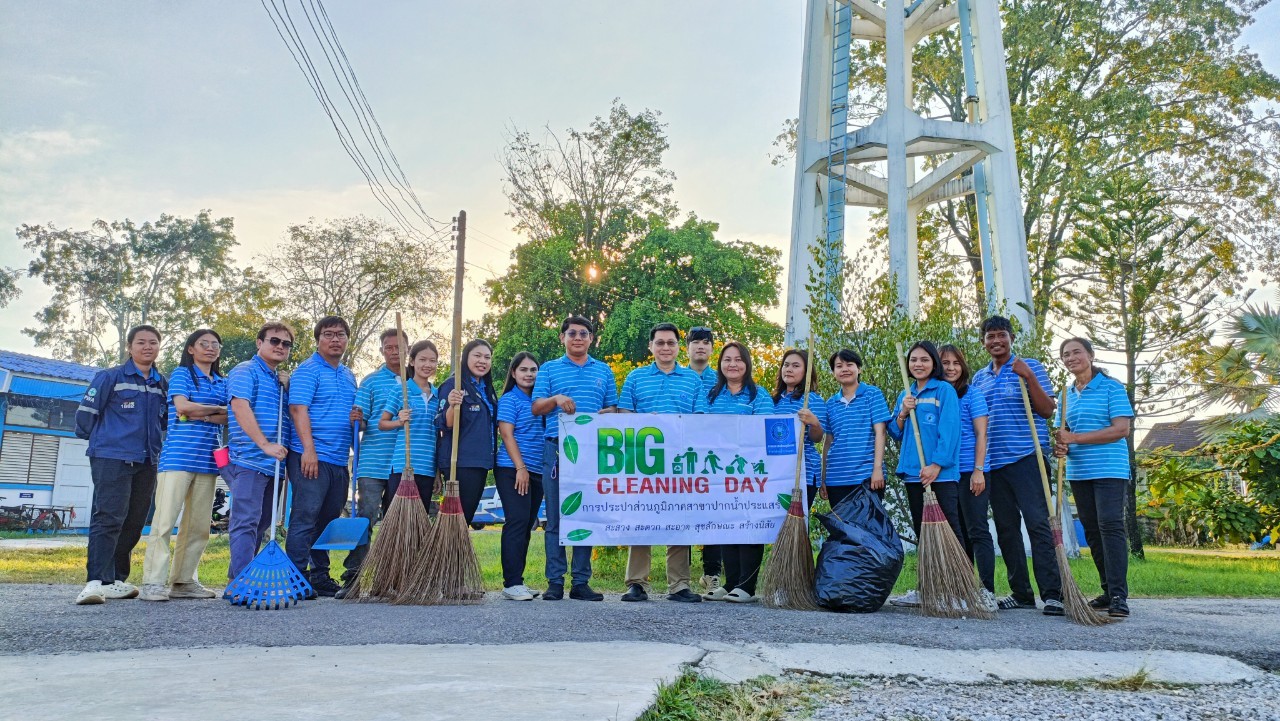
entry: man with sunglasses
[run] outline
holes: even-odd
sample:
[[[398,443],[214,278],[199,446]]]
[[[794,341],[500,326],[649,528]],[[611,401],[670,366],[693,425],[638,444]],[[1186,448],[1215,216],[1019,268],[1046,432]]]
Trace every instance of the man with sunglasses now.
[[[288,414],[284,409],[288,402],[279,367],[288,357],[294,342],[293,330],[282,322],[268,322],[257,333],[257,355],[233,368],[228,375],[228,390],[231,412],[228,422],[230,463],[220,470],[234,500],[229,520],[230,563],[227,578],[234,579],[257,554],[270,524],[273,489],[271,485],[277,463],[283,463],[287,456],[287,449],[283,443],[289,436],[291,425]],[[278,424],[282,426],[282,435],[277,437]]]

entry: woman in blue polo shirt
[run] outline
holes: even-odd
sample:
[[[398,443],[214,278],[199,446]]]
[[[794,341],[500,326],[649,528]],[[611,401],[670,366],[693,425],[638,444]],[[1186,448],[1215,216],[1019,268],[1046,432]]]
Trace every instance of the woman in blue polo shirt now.
[[[218,445],[220,430],[227,423],[228,385],[219,368],[221,338],[214,330],[199,329],[186,338],[178,368],[169,376],[167,433],[159,459],[154,511],[144,560],[143,581],[140,598],[149,601],[166,601],[172,598],[213,598],[217,594],[199,584],[195,571],[210,536],[212,507],[216,484],[217,468],[212,454]],[[170,535],[180,514],[182,519],[170,569]]]
[[[815,444],[822,439],[827,429],[822,425],[827,417],[826,404],[817,390],[818,381],[816,368],[810,363],[810,355],[806,350],[788,349],[784,353],[777,377],[775,389],[772,396],[775,404],[774,414],[796,414],[805,428],[804,455],[804,469],[808,504],[812,507],[821,473],[820,457]],[[804,380],[807,373],[810,378],[809,407],[804,409]]]
[[[496,457],[496,417],[497,399],[491,376],[492,348],[488,341],[477,339],[465,344],[460,356],[463,360],[462,379],[463,389],[455,388],[455,378],[453,374],[441,384],[438,395],[448,403],[442,403],[437,418],[437,425],[443,432],[440,437],[437,464],[445,479],[449,480],[452,449],[452,429],[457,417],[461,411],[459,450],[457,464],[457,476],[460,498],[467,525],[471,523],[486,485],[488,473],[494,468]]]
[[[439,400],[431,384],[438,366],[438,351],[433,342],[424,339],[410,347],[408,374],[408,409],[404,404],[404,393],[390,393],[383,407],[378,424],[379,431],[396,431],[404,428],[405,422],[409,421],[408,448],[414,470],[422,469],[423,473],[414,472],[413,479],[425,507],[429,509],[432,498],[438,433],[435,423]],[[405,466],[406,433],[397,431],[391,457],[391,473],[387,485],[389,494],[393,497],[402,479]]]
[[[860,380],[863,360],[858,353],[848,348],[839,350],[829,357],[829,365],[841,389],[826,400],[826,438],[823,451],[826,457],[826,485],[829,503],[834,508],[860,485],[865,484],[883,500],[885,490],[884,466],[883,462],[886,426],[892,417],[881,389]]]
[[[747,348],[739,342],[732,341],[725,344],[721,350],[716,370],[717,380],[710,390],[695,399],[694,413],[738,415],[768,415],[774,412],[773,399],[754,383],[751,357]],[[720,544],[724,574],[724,582],[702,595],[705,600],[750,603],[758,600],[755,590],[764,547],[758,544]]]
[[[1131,471],[1126,440],[1134,413],[1123,384],[1110,377],[1094,365],[1094,351],[1090,340],[1072,337],[1060,345],[1060,358],[1075,380],[1068,386],[1065,399],[1066,418],[1055,438],[1055,455],[1066,458],[1066,477],[1070,482],[1089,548],[1100,578],[1103,593],[1090,603],[1096,609],[1107,609],[1110,616],[1122,618],[1129,615],[1127,600],[1127,565],[1128,545],[1124,521],[1125,494]]]
[[[532,415],[532,395],[539,368],[538,360],[531,352],[520,352],[513,357],[509,365],[502,394],[497,407],[498,432],[500,436],[494,473],[496,485],[504,513],[501,543],[501,558],[504,580],[503,596],[510,600],[524,601],[533,599],[536,594],[524,585],[524,573],[531,532],[536,523],[543,494],[541,467],[545,432],[545,417]]]

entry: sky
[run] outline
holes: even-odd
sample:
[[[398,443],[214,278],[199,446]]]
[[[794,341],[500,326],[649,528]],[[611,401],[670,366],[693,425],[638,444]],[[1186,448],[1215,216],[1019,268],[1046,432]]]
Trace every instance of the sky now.
[[[759,242],[787,253],[794,168],[769,164],[773,140],[798,108],[804,0],[744,0],[734,3],[647,0],[641,3],[553,0],[538,2],[330,2],[325,6],[361,84],[412,185],[431,216],[447,220],[464,208],[469,218],[469,275],[463,315],[473,320],[485,312],[478,285],[509,265],[509,252],[520,239],[507,216],[499,155],[511,129],[582,128],[620,97],[634,112],[646,107],[661,111],[671,146],[665,164],[676,173],[675,198],[682,210],[721,224],[720,238]],[[23,267],[30,258],[11,230],[25,223],[84,229],[96,218],[147,220],[166,213],[189,217],[203,209],[235,218],[239,261],[248,264],[282,238],[288,225],[357,214],[386,216],[347,155],[260,2],[161,2],[93,3],[52,0],[0,0],[0,266]],[[21,333],[48,293],[36,280],[22,280],[23,295],[0,315],[0,348],[47,355]],[[1280,71],[1280,3],[1269,4],[1243,39],[1272,71]],[[305,29],[297,0],[290,1],[296,23]],[[769,315],[781,323],[781,306]]]

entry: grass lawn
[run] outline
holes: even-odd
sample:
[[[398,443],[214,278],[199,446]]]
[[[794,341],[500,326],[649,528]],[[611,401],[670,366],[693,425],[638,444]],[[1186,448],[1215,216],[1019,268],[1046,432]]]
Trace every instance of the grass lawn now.
[[[1280,597],[1280,552],[1253,552],[1247,555],[1230,551],[1216,553],[1202,549],[1190,554],[1180,549],[1148,548],[1146,560],[1131,559],[1129,575],[1131,594],[1136,597]],[[0,550],[0,583],[43,583],[78,584],[83,582],[86,548],[78,546],[46,550]],[[627,550],[611,547],[593,549],[595,574],[592,583],[600,591],[623,592]],[[471,532],[489,590],[501,590],[502,582],[499,554],[500,530]],[[226,537],[214,537],[202,559],[199,575],[210,586],[223,586],[230,557]],[[543,533],[535,532],[529,550],[526,582],[537,589],[546,587],[542,572],[544,560]],[[1075,576],[1085,593],[1091,595],[1098,591],[1096,571],[1087,556],[1072,561]],[[896,587],[897,593],[915,587],[915,556],[909,556]],[[659,580],[655,587],[661,592],[665,575],[665,557],[663,548],[654,546],[652,578]],[[141,575],[144,541],[134,553],[134,568],[130,578],[136,581]],[[1003,562],[997,557],[997,593],[1007,593]],[[342,551],[330,554],[335,577],[341,573]],[[701,570],[700,551],[694,548],[695,576]]]

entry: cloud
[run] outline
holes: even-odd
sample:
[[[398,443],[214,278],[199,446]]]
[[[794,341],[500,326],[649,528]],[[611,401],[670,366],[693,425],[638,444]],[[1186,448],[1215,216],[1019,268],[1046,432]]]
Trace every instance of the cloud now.
[[[6,174],[26,171],[67,158],[89,155],[103,147],[103,141],[93,129],[89,128],[74,129],[33,129],[0,133],[0,173]]]

